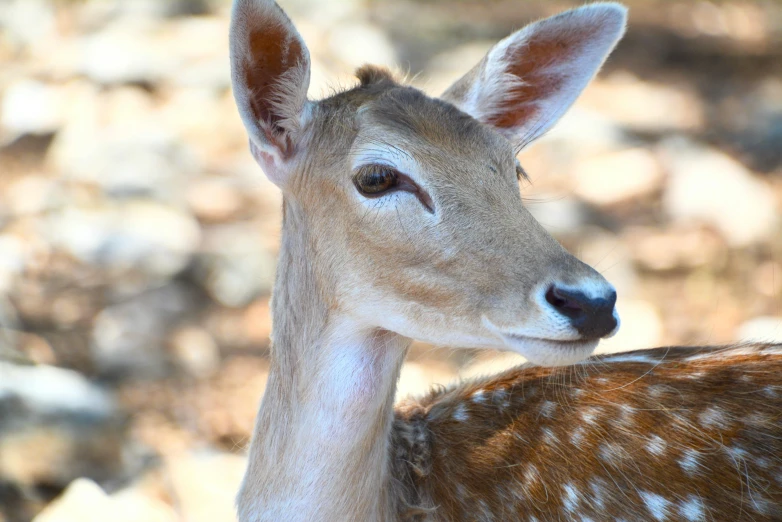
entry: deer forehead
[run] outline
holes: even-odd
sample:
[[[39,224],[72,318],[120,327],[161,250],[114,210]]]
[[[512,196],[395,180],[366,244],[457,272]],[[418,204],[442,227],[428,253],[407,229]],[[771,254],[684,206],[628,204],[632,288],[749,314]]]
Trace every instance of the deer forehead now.
[[[334,98],[322,101],[317,119],[321,121],[317,128],[340,126],[353,129],[352,133],[328,133],[326,140],[315,144],[312,152],[349,149],[348,166],[351,170],[368,163],[388,164],[408,174],[418,174],[432,182],[435,188],[438,184],[483,185],[490,179],[502,179],[504,187],[517,191],[515,179],[515,157],[510,143],[496,131],[484,125],[447,102],[429,97],[413,88],[394,85],[383,90],[360,87],[336,96],[354,102],[335,107]],[[324,133],[315,133],[319,138]],[[353,110],[345,110],[346,105]]]

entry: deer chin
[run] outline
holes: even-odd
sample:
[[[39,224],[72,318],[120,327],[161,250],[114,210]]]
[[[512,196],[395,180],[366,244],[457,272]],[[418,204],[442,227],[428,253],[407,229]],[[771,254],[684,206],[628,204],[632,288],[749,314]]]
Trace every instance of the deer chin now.
[[[547,339],[508,334],[501,334],[502,339],[508,348],[526,358],[529,362],[541,366],[564,366],[577,363],[590,356],[599,343],[599,339],[583,340],[561,340]]]

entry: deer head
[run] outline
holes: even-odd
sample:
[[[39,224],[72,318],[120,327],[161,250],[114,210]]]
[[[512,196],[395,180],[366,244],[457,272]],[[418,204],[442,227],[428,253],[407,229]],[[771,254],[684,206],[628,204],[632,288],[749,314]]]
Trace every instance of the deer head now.
[[[517,152],[540,136],[558,120],[594,76],[624,31],[626,9],[614,3],[596,3],[529,25],[494,46],[481,62],[437,99],[398,83],[386,71],[366,66],[358,71],[360,86],[320,101],[307,100],[311,61],[305,43],[282,10],[270,0],[236,0],[231,30],[232,79],[237,105],[249,135],[251,152],[268,177],[284,192],[284,236],[298,238],[283,262],[299,263],[311,276],[305,291],[319,295],[329,309],[349,318],[352,329],[389,331],[401,336],[452,347],[488,347],[516,351],[537,364],[563,365],[586,357],[602,339],[618,329],[614,288],[593,269],[569,254],[540,226],[524,206],[519,193]]]

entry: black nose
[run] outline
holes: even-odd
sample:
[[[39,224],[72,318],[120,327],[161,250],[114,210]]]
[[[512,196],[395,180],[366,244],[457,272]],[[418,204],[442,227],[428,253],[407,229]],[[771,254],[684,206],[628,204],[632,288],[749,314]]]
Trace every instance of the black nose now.
[[[618,322],[614,316],[614,309],[616,301],[616,292],[612,291],[601,298],[590,298],[578,290],[559,288],[551,285],[545,296],[548,303],[559,313],[569,319],[572,325],[584,339],[598,339],[606,336],[616,328]]]

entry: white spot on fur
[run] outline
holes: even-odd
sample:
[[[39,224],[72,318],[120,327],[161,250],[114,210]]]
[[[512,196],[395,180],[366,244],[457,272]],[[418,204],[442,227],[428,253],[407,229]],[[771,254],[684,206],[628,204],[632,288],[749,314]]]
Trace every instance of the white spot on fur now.
[[[549,427],[542,428],[544,442],[551,445],[556,445],[560,442],[558,438]]]
[[[690,495],[687,500],[679,503],[678,510],[682,518],[688,522],[700,522],[705,520],[705,512],[703,503],[700,498]]]
[[[618,464],[628,456],[627,451],[622,447],[617,444],[611,443],[605,443],[600,445],[599,452],[600,458],[607,463],[614,465]]]
[[[453,419],[460,422],[465,422],[470,419],[466,407],[464,404],[459,404],[454,410],[453,415]]]
[[[580,501],[579,494],[575,487],[569,483],[562,486],[565,492],[565,496],[563,500],[563,503],[566,510],[571,513],[576,510]]]
[[[633,417],[636,411],[635,407],[625,404],[619,405],[620,415],[618,421],[622,426],[629,427],[633,422]]]
[[[484,402],[485,398],[484,393],[485,393],[483,389],[478,389],[472,393],[471,397],[473,401],[473,402],[480,403]]]
[[[738,460],[743,459],[747,456],[747,451],[743,449],[738,447],[727,446],[723,448],[734,460]]]
[[[646,448],[648,452],[656,456],[661,456],[665,453],[667,446],[667,442],[663,439],[656,435],[652,435],[646,445]]]
[[[763,457],[757,457],[754,462],[759,467],[764,469],[768,469],[771,465],[771,463],[767,458]]]
[[[557,407],[557,404],[551,401],[546,400],[541,403],[540,410],[541,415],[547,418],[553,418],[555,412]]]
[[[753,413],[744,418],[743,423],[746,425],[751,426],[755,428],[763,428],[772,426],[772,422],[768,415],[760,413]]]
[[[503,408],[509,406],[506,400],[508,395],[508,394],[505,388],[495,388],[492,393],[492,401],[496,403],[502,403]]]
[[[600,409],[593,407],[588,407],[581,411],[580,415],[583,421],[590,424],[595,424],[597,420],[603,413]]]
[[[697,472],[700,466],[700,453],[695,450],[691,449],[684,449],[682,458],[678,462],[680,466],[687,474],[691,476]]]
[[[659,399],[664,396],[671,394],[676,389],[671,386],[666,384],[656,384],[648,386],[647,390],[647,394],[652,398]]]
[[[483,500],[479,500],[479,505],[481,512],[483,520],[494,520],[493,514],[487,502]]]
[[[530,465],[524,472],[524,485],[528,490],[538,479],[538,470],[534,465]]]
[[[580,427],[573,430],[570,439],[570,443],[578,447],[582,445],[585,440],[584,429]]]
[[[604,495],[605,491],[605,487],[602,483],[602,480],[598,479],[590,482],[590,488],[592,492],[592,502],[598,509],[603,510],[605,507]]]
[[[660,495],[653,493],[644,491],[640,491],[639,493],[652,517],[658,521],[662,521],[666,518],[670,502]]]
[[[721,410],[713,406],[706,409],[699,414],[699,420],[702,426],[706,428],[727,429],[727,419],[725,413]]]

